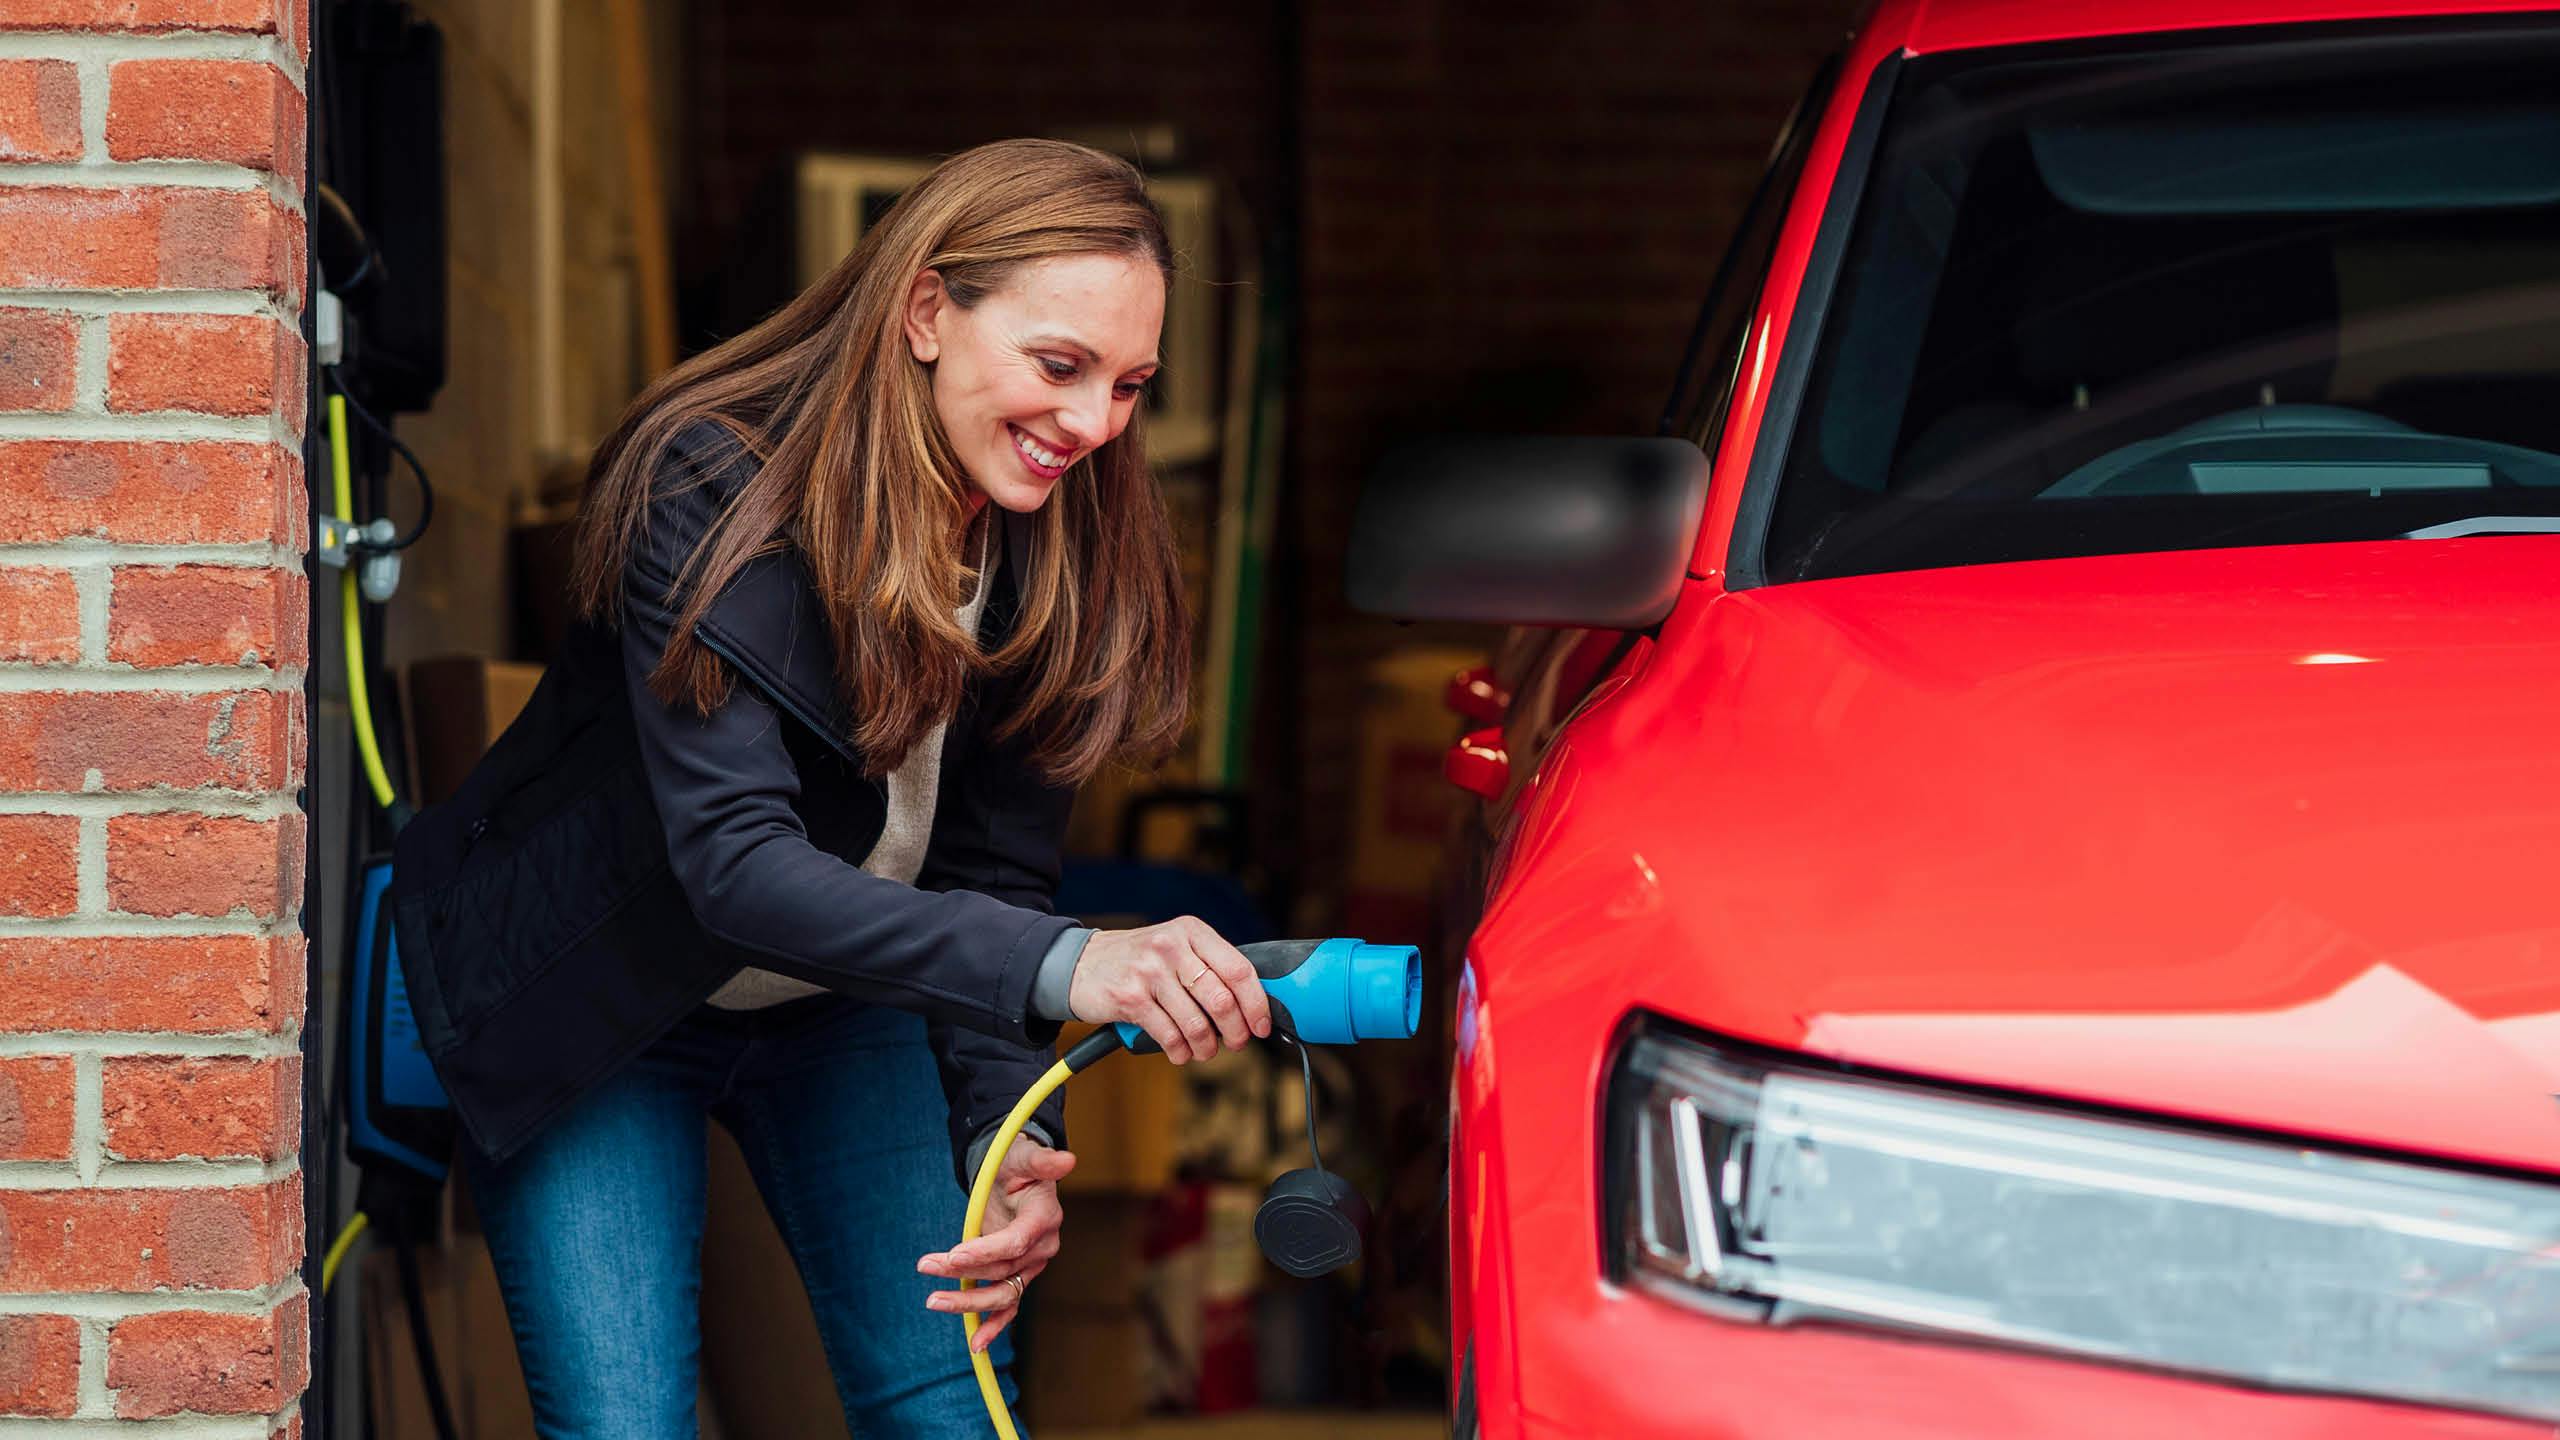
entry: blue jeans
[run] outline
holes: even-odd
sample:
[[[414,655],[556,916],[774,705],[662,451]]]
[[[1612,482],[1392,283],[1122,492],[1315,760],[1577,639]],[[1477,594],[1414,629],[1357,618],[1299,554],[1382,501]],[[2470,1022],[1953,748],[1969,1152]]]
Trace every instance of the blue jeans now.
[[[707,1115],[733,1132],[804,1281],[847,1422],[862,1439],[983,1433],[988,1427],[957,1317],[926,1310],[927,1293],[949,1284],[916,1273],[916,1258],[957,1243],[966,1200],[954,1177],[942,1095],[920,1018],[825,995],[749,1012],[702,1008],[497,1166],[475,1156],[466,1166],[526,1374],[540,1434],[548,1440],[656,1440],[697,1435],[698,1309],[707,1182]],[[1001,1337],[994,1355],[1010,1401],[1010,1337]]]

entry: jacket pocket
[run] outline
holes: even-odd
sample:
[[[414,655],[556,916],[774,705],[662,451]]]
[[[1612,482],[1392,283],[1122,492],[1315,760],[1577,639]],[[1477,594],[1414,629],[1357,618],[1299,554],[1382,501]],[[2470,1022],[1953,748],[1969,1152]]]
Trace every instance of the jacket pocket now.
[[[547,696],[538,691],[534,702],[500,735],[453,804],[475,816],[463,849],[467,852],[493,829],[503,836],[538,824],[572,798],[595,786],[600,778],[594,757],[613,754],[613,745],[629,750],[628,727],[613,727],[607,705],[584,694]]]
[[[429,1035],[430,1047],[440,1053],[464,1042],[487,1017],[651,886],[671,884],[664,839],[645,775],[636,762],[614,767],[575,795],[549,797],[558,802],[548,813],[526,802],[523,790],[503,808],[524,821],[480,838],[454,881],[409,897],[402,918],[404,944],[420,943],[444,1017],[443,1036]],[[688,937],[662,936],[658,943],[682,944]]]

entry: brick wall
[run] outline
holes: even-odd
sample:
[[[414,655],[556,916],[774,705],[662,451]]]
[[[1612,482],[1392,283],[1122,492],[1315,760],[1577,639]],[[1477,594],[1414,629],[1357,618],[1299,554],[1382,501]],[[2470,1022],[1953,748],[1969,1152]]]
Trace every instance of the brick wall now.
[[[258,1437],[296,1433],[309,1346],[299,1163],[304,954],[300,926],[307,587],[298,564],[307,529],[302,470],[306,0],[0,0],[0,1418],[0,1432]]]

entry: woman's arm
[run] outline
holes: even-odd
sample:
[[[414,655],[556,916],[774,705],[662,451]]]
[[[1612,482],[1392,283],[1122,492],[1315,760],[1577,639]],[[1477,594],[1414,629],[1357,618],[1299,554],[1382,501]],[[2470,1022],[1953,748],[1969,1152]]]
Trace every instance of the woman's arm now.
[[[664,653],[675,617],[668,549],[689,543],[686,524],[655,524],[626,569],[621,636],[625,681],[674,874],[698,923],[709,933],[754,955],[759,966],[1026,1046],[1046,1044],[1056,1028],[1029,1013],[1029,996],[1040,960],[1073,923],[969,891],[930,892],[867,873],[812,843],[794,808],[801,777],[783,738],[784,719],[750,683],[735,682],[726,701],[707,715],[658,699],[647,682]]]
[[[1033,770],[1026,743],[998,741],[991,717],[1002,714],[1012,698],[1013,683],[999,678],[972,715],[968,763],[947,768],[938,792],[932,840],[916,883],[931,891],[969,890],[1037,913],[1053,913],[1066,825],[1074,800],[1073,787],[1047,783]],[[964,1189],[972,1179],[980,1145],[1056,1057],[1050,1047],[1026,1048],[948,1024],[927,1027],[949,1108],[953,1152]],[[1057,1094],[1035,1112],[1029,1134],[1045,1145],[1063,1149],[1067,1143],[1063,1094]],[[1081,929],[1068,932],[1043,958],[1042,975],[1073,964],[1083,945]],[[1031,1010],[1053,1020],[1067,1017],[1065,996]]]

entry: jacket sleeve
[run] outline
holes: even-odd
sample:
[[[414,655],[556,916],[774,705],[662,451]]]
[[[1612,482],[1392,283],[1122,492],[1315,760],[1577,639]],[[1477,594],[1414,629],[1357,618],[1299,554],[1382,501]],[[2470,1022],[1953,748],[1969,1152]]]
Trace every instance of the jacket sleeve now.
[[[1074,797],[1073,788],[1046,784],[1032,771],[1022,746],[996,744],[985,725],[973,763],[945,777],[937,801],[935,841],[917,883],[930,891],[957,893],[964,890],[1045,914],[1051,913],[1060,871],[1063,836]],[[970,1151],[1055,1061],[1054,1045],[1029,1046],[944,1023],[931,1023],[929,1035],[949,1107],[952,1145],[964,1187],[972,1182]],[[1030,1122],[1053,1147],[1067,1147],[1063,1089],[1036,1109]]]
[[[1040,960],[1071,922],[971,890],[930,891],[871,875],[812,843],[794,807],[801,789],[798,769],[784,741],[781,714],[744,678],[733,679],[727,701],[708,715],[660,701],[647,685],[672,632],[672,578],[700,525],[668,524],[653,504],[652,536],[636,546],[625,574],[621,640],[624,678],[674,874],[698,923],[712,936],[745,952],[758,965],[862,999],[919,1012],[937,1029],[967,1029],[1025,1049],[1053,1040],[1057,1027],[1028,1013],[1029,994]]]

